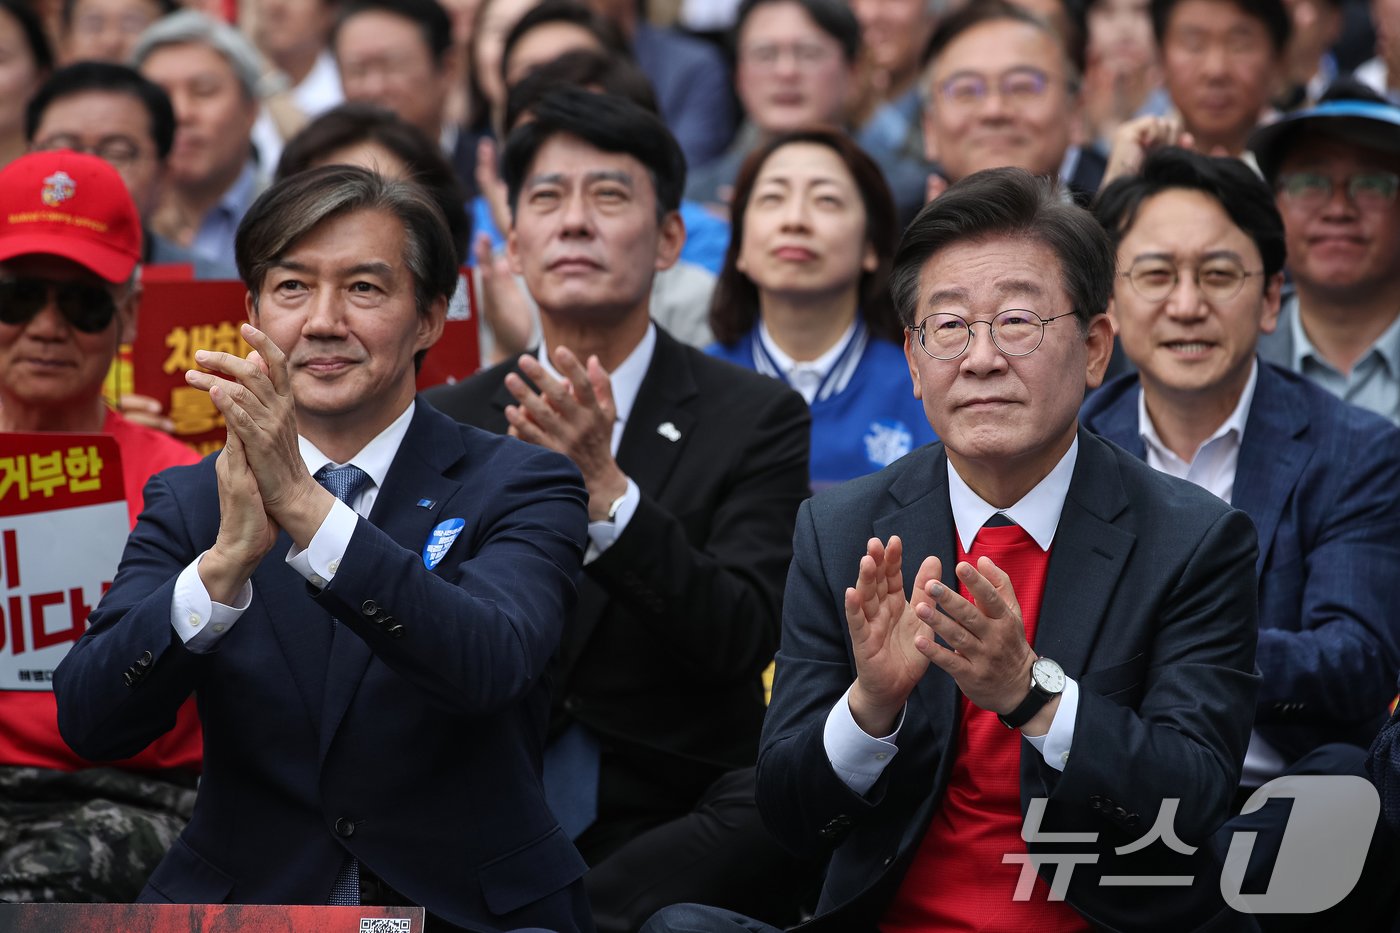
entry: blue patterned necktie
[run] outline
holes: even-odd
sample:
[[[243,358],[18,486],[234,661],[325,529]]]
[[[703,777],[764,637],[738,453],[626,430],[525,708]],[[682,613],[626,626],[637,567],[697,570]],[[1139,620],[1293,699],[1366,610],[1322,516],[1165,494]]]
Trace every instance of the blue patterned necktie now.
[[[369,477],[363,470],[353,465],[334,467],[328,464],[314,474],[315,480],[348,506]],[[334,906],[358,906],[360,902],[360,876],[358,862],[352,855],[347,855],[335,880],[327,904]]]
[[[366,472],[352,464],[340,467],[333,467],[328,464],[314,474],[314,479],[341,501],[350,506],[354,497],[369,478]]]

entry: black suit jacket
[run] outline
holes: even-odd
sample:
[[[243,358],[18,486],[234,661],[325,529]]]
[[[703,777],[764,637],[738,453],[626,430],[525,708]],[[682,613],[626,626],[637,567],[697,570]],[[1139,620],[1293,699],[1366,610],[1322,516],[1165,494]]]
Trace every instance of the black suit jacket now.
[[[567,629],[555,677],[555,728],[577,719],[605,739],[603,804],[606,809],[609,758],[633,759],[659,778],[633,794],[678,795],[675,805],[684,808],[721,771],[753,765],[764,707],[759,676],[776,649],[783,576],[791,554],[791,534],[797,507],[807,494],[810,415],[802,398],[779,381],[721,362],[675,340],[658,327],[656,348],[620,442],[616,460],[641,489],[640,505],[620,536],[599,558],[585,565],[577,611]],[[508,361],[455,386],[430,390],[427,399],[458,420],[494,431],[507,431],[504,408],[515,402],[502,381],[517,365]]]
[[[1250,924],[1225,910],[1218,893],[1219,867],[1207,854],[1208,838],[1227,818],[1249,736],[1256,689],[1255,530],[1247,517],[1195,486],[1160,475],[1121,450],[1081,430],[1078,459],[1051,551],[1034,648],[1079,682],[1079,703],[1070,759],[1063,772],[1050,768],[1029,743],[1022,742],[1020,776],[1023,814],[1030,798],[1048,798],[1041,832],[1095,832],[1099,864],[1075,866],[1066,900],[1097,926],[1125,931],[1194,929],[1213,917],[1229,926]],[[785,600],[782,643],[758,768],[758,804],[771,830],[796,851],[833,850],[818,910],[832,930],[873,930],[898,888],[947,785],[956,749],[961,694],[950,677],[930,666],[910,698],[898,739],[899,752],[866,797],[852,792],[834,772],[824,751],[823,732],[828,713],[856,678],[842,602],[870,537],[902,536],[906,587],[927,554],[941,557],[945,584],[953,588],[956,544],[942,444],[917,450],[884,470],[818,495],[801,508]],[[1199,848],[1193,857],[1178,856],[1158,843],[1133,856],[1115,857],[1112,850],[1146,834],[1166,798],[1182,799],[1173,825],[1180,839]],[[1191,889],[1115,888],[1096,884],[1101,875],[1195,875]],[[1032,844],[1031,853],[1084,852],[1086,845]]]
[[[368,519],[360,518],[332,582],[317,592],[284,559],[291,541],[284,533],[252,576],[252,604],[209,653],[191,653],[172,630],[172,598],[178,573],[214,542],[220,520],[214,458],[158,474],[145,489],[146,508],[129,540],[113,585],[54,677],[61,734],[83,756],[99,760],[127,757],[169,728],[180,705],[194,692],[205,733],[204,771],[192,820],[153,874],[141,899],[182,903],[325,903],[348,851],[400,893],[453,923],[477,931],[539,926],[562,931],[593,929],[580,880],[586,867],[545,804],[539,772],[548,704],[544,672],[572,605],[586,523],[586,497],[576,468],[557,454],[455,424],[420,401]],[[465,527],[433,569],[421,554],[434,527],[454,517]]]

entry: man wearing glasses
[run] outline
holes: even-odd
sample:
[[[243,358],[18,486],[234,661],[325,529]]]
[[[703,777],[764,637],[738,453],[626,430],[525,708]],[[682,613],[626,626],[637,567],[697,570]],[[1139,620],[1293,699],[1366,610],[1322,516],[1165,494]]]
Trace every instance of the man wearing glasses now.
[[[197,462],[195,452],[160,432],[134,424],[103,405],[102,384],[120,342],[131,337],[141,288],[136,273],[142,242],[136,207],[116,171],[99,157],[71,152],[43,152],[23,156],[0,171],[0,431],[108,433],[117,438],[131,523],[141,511],[145,481],[163,468]],[[131,901],[185,824],[191,812],[203,746],[193,703],[180,710],[176,727],[132,759],[102,768],[74,754],[59,736],[53,692],[0,690],[0,901]]]
[[[1284,300],[1276,331],[1260,339],[1260,357],[1307,376],[1334,394],[1400,423],[1400,205],[1397,201],[1397,157],[1400,153],[1400,109],[1352,81],[1339,81],[1315,107],[1290,116],[1256,132],[1250,143],[1265,178],[1275,189],[1286,232],[1288,256],[1296,294]]]
[[[1006,167],[980,172],[948,188],[907,229],[894,263],[890,290],[908,329],[905,347],[914,390],[941,441],[914,452],[882,471],[816,495],[799,510],[775,680],[758,762],[758,801],[767,825],[790,848],[831,854],[818,914],[840,931],[1163,929],[1248,929],[1248,918],[1227,911],[1208,841],[1228,815],[1248,737],[1255,695],[1255,533],[1247,517],[1191,484],[1165,476],[1078,427],[1083,392],[1101,382],[1114,336],[1107,314],[1115,259],[1102,228],[1045,179]],[[646,931],[755,929],[730,915],[688,906],[660,916]],[[1175,878],[1166,888],[1134,879]]]
[[[1079,113],[1079,82],[1082,63],[1074,61],[1063,38],[1043,19],[1004,0],[984,0],[957,10],[940,23],[924,53],[925,97],[923,129],[926,158],[938,164],[927,191],[931,198],[949,184],[986,168],[1013,166],[1050,178],[1062,177],[1075,200],[1086,204],[1098,187],[1106,162],[1093,149],[1073,147],[1071,134]]]
[[[1189,480],[1250,515],[1262,541],[1256,564],[1260,626],[1256,663],[1262,674],[1253,728],[1231,819],[1222,830],[1222,849],[1237,831],[1258,832],[1249,868],[1250,890],[1266,891],[1291,809],[1280,800],[1241,816],[1240,809],[1257,788],[1283,775],[1351,775],[1364,779],[1366,750],[1384,718],[1400,665],[1400,630],[1393,613],[1400,600],[1400,432],[1376,414],[1346,404],[1297,374],[1255,359],[1259,334],[1275,330],[1284,261],[1284,226],[1268,187],[1240,161],[1164,148],[1147,159],[1140,174],[1120,179],[1102,193],[1095,211],[1119,251],[1112,314],[1124,352],[1138,370],[1093,393],[1081,415],[1084,425],[1166,473]],[[1323,915],[1260,918],[1265,929],[1366,929],[1393,912],[1393,899],[1363,881],[1341,905]],[[1377,853],[1394,847],[1383,830],[1376,834]],[[1319,840],[1310,854],[1322,860],[1331,846]],[[1373,854],[1372,869],[1380,868],[1385,856]]]

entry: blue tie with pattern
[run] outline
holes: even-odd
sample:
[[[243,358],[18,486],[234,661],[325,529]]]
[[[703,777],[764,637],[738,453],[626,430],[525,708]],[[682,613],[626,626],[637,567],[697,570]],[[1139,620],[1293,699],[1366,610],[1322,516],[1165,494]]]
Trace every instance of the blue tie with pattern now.
[[[348,505],[369,477],[363,470],[353,465],[334,467],[328,464],[314,474],[314,479],[337,498]],[[358,861],[348,854],[334,882],[327,904],[334,906],[358,906],[360,902],[360,882]]]

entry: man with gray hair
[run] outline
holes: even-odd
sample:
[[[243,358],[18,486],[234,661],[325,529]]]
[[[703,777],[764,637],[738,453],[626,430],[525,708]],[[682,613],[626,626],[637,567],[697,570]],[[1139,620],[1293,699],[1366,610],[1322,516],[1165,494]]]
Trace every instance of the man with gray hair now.
[[[167,184],[150,225],[155,232],[210,259],[225,260],[233,254],[235,233],[241,218],[265,185],[269,167],[258,165],[250,137],[259,113],[261,59],[253,45],[235,28],[195,11],[183,11],[158,21],[143,33],[133,53],[133,65],[148,79],[166,90],[175,111],[176,134],[168,162]]]
[[[1049,181],[1012,167],[973,173],[929,204],[907,229],[894,262],[890,288],[907,329],[905,350],[914,391],[940,440],[875,473],[813,496],[799,510],[773,690],[758,757],[757,798],[766,824],[790,849],[831,854],[813,928],[854,933],[967,929],[1004,933],[1032,930],[1236,930],[1253,924],[1222,903],[1220,867],[1207,843],[1228,815],[1246,747],[1256,689],[1255,530],[1247,517],[1193,484],[1164,475],[1078,426],[1084,390],[1100,385],[1114,334],[1107,315],[1115,258],[1103,230]],[[653,917],[644,932],[764,929],[716,911],[685,905]]]
[[[200,350],[187,382],[209,393],[229,425],[225,449],[195,466],[165,472],[147,487],[146,504],[110,590],[54,679],[62,737],[80,753],[98,760],[132,755],[166,730],[181,702],[196,694],[205,735],[205,766],[195,816],[142,891],[144,901],[424,906],[431,930],[543,928],[566,932],[591,928],[580,878],[586,867],[545,804],[539,770],[550,694],[543,673],[573,606],[587,523],[586,495],[578,472],[561,454],[459,425],[415,399],[415,364],[440,335],[458,264],[442,214],[418,186],[347,166],[329,166],[284,179],[253,203],[238,232],[236,260],[247,291],[249,357]]]

